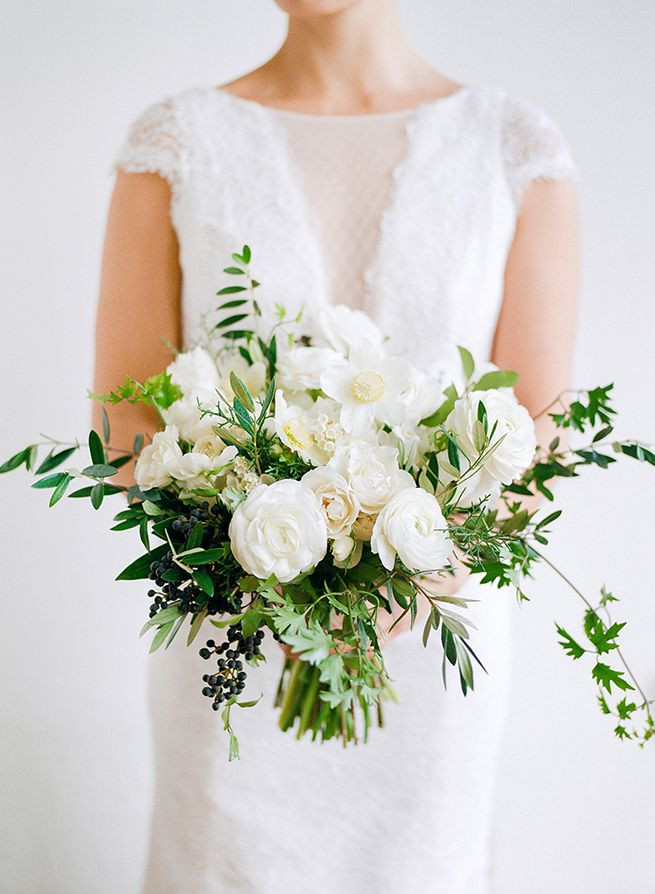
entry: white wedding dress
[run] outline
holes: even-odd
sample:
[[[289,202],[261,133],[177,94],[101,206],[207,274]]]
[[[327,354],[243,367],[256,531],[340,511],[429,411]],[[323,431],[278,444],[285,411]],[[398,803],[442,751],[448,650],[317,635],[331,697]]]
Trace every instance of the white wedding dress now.
[[[390,338],[392,351],[406,353],[417,366],[447,378],[456,365],[456,344],[466,345],[480,361],[488,360],[503,292],[503,276],[523,190],[529,180],[575,177],[577,172],[559,130],[543,112],[495,87],[474,86],[410,110],[367,116],[321,116],[271,109],[214,88],[195,88],[151,106],[134,121],[115,165],[129,172],[158,172],[172,184],[172,220],[178,236],[183,277],[183,319],[186,345],[193,343],[201,313],[214,306],[216,290],[230,280],[221,270],[245,242],[252,247],[254,276],[261,281],[260,301],[294,307],[341,301],[366,310]],[[150,658],[149,685],[156,759],[155,798],[145,894],[484,894],[489,891],[494,775],[509,681],[511,594],[469,581],[461,594],[480,601],[469,610],[478,628],[471,641],[490,673],[477,672],[475,691],[464,699],[454,674],[446,692],[441,679],[441,646],[436,636],[423,648],[419,628],[396,636],[384,653],[400,702],[386,705],[384,729],[373,729],[369,744],[345,749],[337,743],[315,744],[278,731],[272,703],[283,657],[276,643],[267,645],[267,665],[250,674],[247,693],[264,696],[256,708],[234,712],[233,722],[241,742],[242,761],[228,763],[226,734],[200,690],[207,665],[198,655],[202,637],[188,650],[183,637]]]

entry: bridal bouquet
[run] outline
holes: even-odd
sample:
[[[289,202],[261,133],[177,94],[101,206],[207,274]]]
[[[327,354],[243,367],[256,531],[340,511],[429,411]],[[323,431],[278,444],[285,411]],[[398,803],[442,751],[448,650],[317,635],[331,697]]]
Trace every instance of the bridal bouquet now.
[[[525,599],[524,582],[538,561],[559,511],[535,512],[522,502],[538,493],[550,502],[553,479],[577,476],[583,465],[609,466],[619,454],[655,465],[655,452],[636,441],[612,441],[611,385],[556,399],[546,410],[559,428],[583,434],[587,442],[573,450],[558,439],[538,448],[533,420],[511,391],[518,376],[487,365],[478,369],[470,352],[460,347],[461,375],[447,386],[386,351],[383,335],[366,315],[341,305],[288,317],[281,306],[265,313],[256,298],[258,283],[250,274],[251,251],[246,245],[223,272],[235,280],[220,290],[221,306],[204,320],[204,336],[194,348],[178,354],[166,370],[142,383],[129,378],[111,393],[91,396],[104,403],[102,432],[90,431],[87,445],[49,441],[50,452],[38,463],[38,444],[26,447],[0,467],[3,473],[24,464],[40,476],[32,486],[51,490],[51,507],[64,497],[87,498],[96,510],[108,495],[123,493],[128,499],[112,530],[138,529],[145,552],[118,575],[118,580],[149,579],[150,615],[141,632],[154,631],[151,651],[170,643],[186,623],[188,644],[213,627],[199,654],[207,662],[202,691],[230,734],[230,758],[239,755],[229,711],[257,704],[246,696],[247,668],[263,660],[262,641],[268,633],[287,647],[287,656],[276,696],[280,728],[323,740],[366,741],[372,723],[382,724],[382,702],[393,694],[384,663],[380,621],[390,613],[415,621],[424,603],[423,642],[438,634],[443,654],[444,685],[449,665],[456,669],[463,694],[474,686],[474,664],[483,667],[471,644],[466,599],[442,592],[458,561],[487,582],[514,588],[520,601]],[[582,630],[577,639],[558,626],[561,645],[573,659],[588,658],[602,711],[615,717],[615,734],[643,742],[654,736],[652,705],[625,662],[618,643],[624,624],[609,617],[616,597],[603,588],[595,602],[576,591],[585,603]],[[158,410],[162,428],[149,440],[138,434],[131,453],[112,449],[107,405],[144,402]],[[120,466],[136,461],[134,487],[111,484]],[[83,447],[89,449],[90,465],[58,471]]]

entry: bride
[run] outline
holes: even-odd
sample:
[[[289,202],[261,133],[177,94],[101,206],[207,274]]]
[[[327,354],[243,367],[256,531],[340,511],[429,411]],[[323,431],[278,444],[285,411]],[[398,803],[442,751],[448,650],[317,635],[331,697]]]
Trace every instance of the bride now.
[[[341,303],[365,310],[391,339],[391,349],[448,381],[460,343],[480,359],[520,373],[517,397],[534,415],[568,384],[578,287],[579,247],[573,163],[559,130],[544,112],[495,86],[456,84],[417,58],[401,32],[393,0],[276,0],[288,16],[288,34],[280,50],[265,65],[227,84],[191,88],[151,105],[134,120],[116,161],[117,173],[106,234],[97,327],[96,391],[107,391],[128,372],[141,381],[171,360],[168,345],[192,345],[202,313],[212,307],[230,251],[250,243],[263,300],[291,305]],[[508,686],[510,598],[460,571],[449,588],[478,601],[470,610],[479,627],[473,643],[489,670],[468,698],[441,685],[437,644],[423,650],[419,630],[398,626],[386,638],[387,663],[399,697],[365,747],[343,749],[332,741],[320,746],[278,732],[271,703],[283,653],[274,642],[252,691],[261,686],[262,704],[239,717],[244,752],[240,763],[227,764],[222,728],[199,691],[200,658],[180,640],[149,659],[149,692],[156,758],[156,785],[145,893],[150,894],[485,894],[489,884],[494,774]],[[136,430],[154,430],[151,417],[117,407],[111,412],[118,443],[130,443]],[[539,442],[549,441],[548,422],[539,419]]]

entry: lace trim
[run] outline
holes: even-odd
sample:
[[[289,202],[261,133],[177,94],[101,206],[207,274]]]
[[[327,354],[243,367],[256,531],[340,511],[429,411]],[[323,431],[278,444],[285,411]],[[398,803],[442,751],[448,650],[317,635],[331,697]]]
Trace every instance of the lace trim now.
[[[526,187],[533,180],[579,179],[579,172],[573,160],[568,146],[559,128],[544,111],[522,100],[507,96],[505,113],[503,119],[502,148],[507,180],[515,207],[519,207]]]
[[[112,165],[114,171],[121,169],[129,173],[157,173],[168,181],[175,196],[179,195],[183,185],[188,167],[188,152],[184,135],[184,130],[178,111],[177,98],[170,97],[150,105],[132,121],[125,139]]]

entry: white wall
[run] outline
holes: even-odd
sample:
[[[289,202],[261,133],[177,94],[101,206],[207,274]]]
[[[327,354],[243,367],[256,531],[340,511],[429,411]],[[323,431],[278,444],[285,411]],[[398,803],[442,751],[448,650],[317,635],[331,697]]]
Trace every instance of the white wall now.
[[[102,234],[111,181],[109,165],[130,118],[149,102],[188,86],[223,82],[262,62],[282,38],[283,20],[271,2],[142,1],[95,4],[72,0],[31,4],[7,0],[2,23],[4,154],[2,167],[3,227],[3,313],[0,331],[0,383],[4,423],[0,427],[0,455],[3,459],[41,430],[61,438],[86,433],[89,408],[84,398],[92,363],[92,328]],[[3,516],[2,553],[3,618],[0,626],[4,711],[0,756],[3,777],[2,890],[10,894],[127,894],[138,890],[146,837],[152,763],[145,714],[146,645],[136,637],[147,603],[142,586],[110,582],[133,553],[133,537],[107,532],[110,510],[90,519],[88,506],[71,501],[47,513],[43,494],[29,489],[27,475],[15,474],[0,481]],[[580,194],[585,236],[585,286],[575,378],[582,386],[615,380],[622,434],[655,440],[652,406],[653,273],[653,217],[655,213],[654,7],[644,0],[609,3],[596,0],[467,0],[404,0],[403,13],[416,47],[436,67],[465,82],[494,82],[545,107],[566,132],[581,170]],[[579,606],[555,577],[544,571],[534,584],[534,602],[517,612],[517,648],[513,700],[500,779],[496,873],[498,894],[647,892],[655,880],[652,859],[653,751],[617,743],[595,706],[586,671],[569,663],[555,643],[553,620],[576,624]],[[603,582],[626,597],[619,614],[630,619],[625,648],[655,693],[653,586],[650,573],[654,511],[652,470],[622,464],[610,473],[591,474],[558,492],[565,512],[550,553],[589,592]]]

